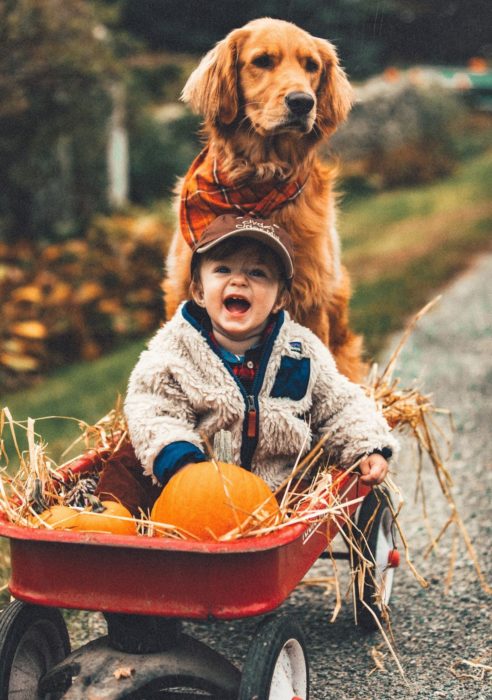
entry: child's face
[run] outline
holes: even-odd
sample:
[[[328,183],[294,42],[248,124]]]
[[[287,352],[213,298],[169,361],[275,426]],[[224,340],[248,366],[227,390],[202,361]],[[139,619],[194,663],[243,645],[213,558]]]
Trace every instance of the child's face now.
[[[280,291],[281,285],[277,271],[269,261],[261,260],[257,250],[253,248],[243,248],[229,256],[218,260],[203,260],[200,269],[200,284],[194,295],[197,302],[205,307],[211,319],[213,328],[223,336],[235,341],[243,341],[261,334],[266,326],[269,316],[283,307]]]

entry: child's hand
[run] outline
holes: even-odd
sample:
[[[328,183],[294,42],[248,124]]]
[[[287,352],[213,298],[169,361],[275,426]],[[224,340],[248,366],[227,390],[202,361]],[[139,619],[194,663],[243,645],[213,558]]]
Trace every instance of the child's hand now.
[[[388,463],[384,457],[377,453],[373,453],[364,458],[360,463],[359,468],[362,475],[361,479],[365,484],[370,485],[380,484],[383,481],[387,474],[388,468]]]

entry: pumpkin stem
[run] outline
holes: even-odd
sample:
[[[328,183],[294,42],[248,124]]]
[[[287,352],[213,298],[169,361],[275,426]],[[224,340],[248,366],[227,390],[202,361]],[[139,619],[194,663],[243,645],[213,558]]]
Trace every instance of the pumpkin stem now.
[[[87,494],[87,501],[88,499],[90,505],[93,512],[100,513],[105,512],[106,508],[101,502],[99,498],[93,494]]]
[[[34,511],[39,514],[48,508],[48,504],[44,497],[43,481],[39,478],[35,478],[33,484],[32,490],[29,499],[34,501],[33,508]]]
[[[215,458],[219,461],[227,463],[232,463],[232,435],[231,431],[221,430],[215,434],[214,439],[213,450]]]

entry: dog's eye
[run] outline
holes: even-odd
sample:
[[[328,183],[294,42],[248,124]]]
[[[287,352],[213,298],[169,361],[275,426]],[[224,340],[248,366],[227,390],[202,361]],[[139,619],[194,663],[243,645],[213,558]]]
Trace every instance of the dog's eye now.
[[[267,54],[262,54],[253,59],[252,63],[256,66],[260,68],[269,68],[273,66],[273,61],[272,57]]]
[[[306,59],[305,68],[307,72],[309,72],[314,73],[318,71],[319,67],[318,63],[313,59],[309,58]]]

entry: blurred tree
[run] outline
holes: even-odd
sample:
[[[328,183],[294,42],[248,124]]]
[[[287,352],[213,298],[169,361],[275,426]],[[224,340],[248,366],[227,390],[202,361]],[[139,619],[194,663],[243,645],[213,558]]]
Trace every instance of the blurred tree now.
[[[189,165],[200,149],[200,141],[198,137],[199,125],[199,118],[185,110],[182,116],[164,121],[153,118],[149,113],[137,113],[130,123],[130,172],[131,200],[138,204],[149,205],[154,201],[171,195],[176,184],[178,176],[184,175]]]
[[[84,227],[96,207],[101,206],[105,193],[105,154],[107,121],[111,106],[107,86],[118,76],[106,28],[99,21],[90,2],[76,0],[0,0],[0,197],[0,236],[9,240],[16,238],[31,240],[69,234]]]
[[[488,0],[434,0],[430,3],[423,0],[392,0],[393,13],[384,34],[385,38],[385,58],[387,62],[462,64],[467,63],[471,57],[478,56],[488,58],[492,57],[492,2]]]
[[[257,17],[268,16],[294,22],[313,34],[332,40],[339,48],[343,61],[352,74],[367,75],[376,68],[384,45],[378,31],[380,21],[385,12],[392,11],[391,0],[381,0],[377,2],[354,0],[291,0],[213,0],[207,3],[202,0],[147,0],[137,3],[127,0],[118,0],[121,4],[121,20],[125,28],[145,40],[152,49],[167,49],[176,51],[201,53],[210,48],[231,30]]]
[[[151,49],[166,49],[183,52],[202,53],[227,34],[230,30],[258,17],[269,16],[292,21],[314,34],[332,40],[338,47],[344,64],[353,78],[362,78],[378,71],[389,62],[464,62],[473,55],[491,54],[490,27],[492,23],[492,3],[488,0],[361,0],[232,0],[142,0],[101,0],[111,6],[117,4],[121,11],[121,21],[126,29],[143,39]]]

